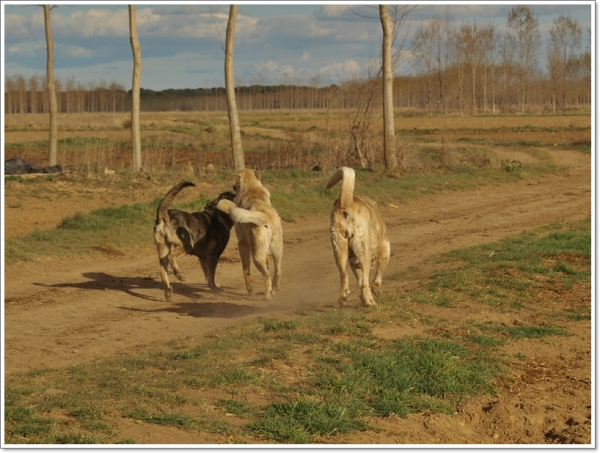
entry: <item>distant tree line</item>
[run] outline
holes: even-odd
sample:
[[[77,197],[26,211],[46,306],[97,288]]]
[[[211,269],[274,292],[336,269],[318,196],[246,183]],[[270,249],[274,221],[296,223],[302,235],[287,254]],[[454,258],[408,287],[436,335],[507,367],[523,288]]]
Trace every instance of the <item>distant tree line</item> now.
[[[559,15],[550,29],[550,39],[544,48],[541,42],[539,27],[531,7],[517,5],[512,8],[507,19],[509,31],[500,34],[492,23],[458,22],[445,18],[434,18],[425,22],[416,31],[409,50],[412,75],[394,78],[393,102],[395,108],[419,109],[438,114],[460,113],[464,115],[543,111],[557,113],[573,109],[589,108],[591,104],[591,29],[587,29],[587,46],[581,50],[582,29],[568,13]],[[378,84],[368,75],[361,79],[355,79],[342,84],[318,87],[318,77],[313,77],[310,86],[289,83],[274,85],[236,83],[235,92],[238,110],[317,109],[361,109],[367,88]],[[72,77],[63,82],[58,78],[55,82],[59,113],[106,112],[130,112],[132,93],[116,82],[79,83]],[[227,111],[225,87],[187,89],[141,90],[141,111]],[[47,113],[49,105],[46,77],[34,76],[28,79],[18,75],[5,79],[5,114]]]
[[[456,69],[444,71],[443,76],[448,85],[434,85],[427,74],[394,78],[394,107],[425,110],[434,113],[513,113],[519,111],[519,98],[514,68],[504,71],[492,87],[477,78],[474,92],[451,84],[459,75]],[[314,87],[286,85],[235,87],[239,110],[315,109],[354,109],[360,106],[358,91],[365,82],[355,81],[343,84],[324,87]],[[131,91],[116,83],[91,83],[87,85],[63,83],[57,78],[56,89],[59,112],[64,113],[107,112],[129,112],[131,108]],[[141,111],[226,111],[225,88],[170,89],[158,91],[141,89]],[[548,111],[557,111],[556,105],[560,102],[558,110],[590,107],[591,98],[591,71],[582,73],[577,79],[572,79],[560,97],[553,96],[552,86],[555,82],[551,79],[536,77],[527,84],[527,100],[526,109],[542,107]],[[36,76],[28,80],[21,76],[6,78],[5,89],[5,114],[34,113],[47,113],[49,106],[45,78]],[[499,68],[495,67],[496,74],[500,73]]]

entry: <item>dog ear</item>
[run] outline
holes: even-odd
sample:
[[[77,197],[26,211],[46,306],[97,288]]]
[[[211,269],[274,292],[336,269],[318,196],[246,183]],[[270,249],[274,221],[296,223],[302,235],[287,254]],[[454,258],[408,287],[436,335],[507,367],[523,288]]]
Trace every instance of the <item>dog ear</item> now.
[[[262,176],[258,169],[253,169],[253,171],[255,175],[256,179],[260,181],[260,180]]]
[[[233,182],[233,189],[236,193],[239,190],[241,181],[241,177],[240,173],[238,173],[234,175]]]

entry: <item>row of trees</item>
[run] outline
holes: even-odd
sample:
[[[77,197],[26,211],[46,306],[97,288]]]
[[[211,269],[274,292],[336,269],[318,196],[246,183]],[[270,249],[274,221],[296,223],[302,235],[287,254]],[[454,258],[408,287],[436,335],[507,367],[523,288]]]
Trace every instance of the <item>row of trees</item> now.
[[[496,66],[477,69],[473,92],[471,66],[462,67],[462,74],[458,67],[448,68],[444,72],[428,73],[394,78],[394,108],[422,109],[431,113],[453,114],[494,113],[515,113],[520,111],[520,89],[517,66]],[[359,104],[359,96],[355,89],[366,80],[354,80],[343,84],[320,87],[295,85],[249,86],[239,86],[234,89],[239,110],[315,109],[355,109]],[[584,53],[574,64],[565,66],[568,70],[567,74],[556,71],[551,78],[548,73],[535,72],[526,86],[525,109],[537,111],[543,108],[547,111],[558,113],[570,109],[589,107],[591,100],[591,74],[589,53]],[[131,91],[116,83],[79,84],[70,79],[65,84],[58,78],[55,82],[58,110],[62,113],[106,112],[131,112]],[[176,90],[172,89],[159,91],[141,89],[140,99],[141,111],[226,111],[225,87]],[[29,79],[19,76],[5,79],[5,114],[34,113],[48,113],[49,105],[46,78],[35,76]]]
[[[516,105],[519,112],[524,113],[532,104],[550,103],[553,112],[564,111],[573,105],[590,102],[591,92],[591,56],[589,44],[585,51],[581,51],[582,30],[580,24],[567,13],[560,14],[550,29],[550,39],[543,53],[538,21],[533,14],[533,7],[518,4],[510,9],[507,19],[508,31],[504,33],[498,32],[494,23],[490,22],[482,24],[463,22],[455,24],[448,18],[435,18],[424,23],[416,32],[411,49],[413,57],[412,64],[416,72],[427,80],[426,103],[430,112],[437,111],[446,113],[450,110],[458,110],[463,113],[495,112],[499,104],[502,111],[509,111]],[[543,88],[536,97],[535,89]],[[591,39],[591,29],[587,35]]]

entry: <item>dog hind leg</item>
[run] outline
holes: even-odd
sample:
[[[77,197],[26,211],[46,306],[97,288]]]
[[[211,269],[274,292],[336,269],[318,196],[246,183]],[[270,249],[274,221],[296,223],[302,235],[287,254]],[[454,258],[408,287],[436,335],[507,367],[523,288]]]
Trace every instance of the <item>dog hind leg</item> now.
[[[164,294],[167,301],[170,301],[172,294],[172,288],[169,281],[168,272],[168,268],[170,260],[170,251],[168,247],[163,244],[157,244],[158,254],[159,254],[160,270],[161,279],[164,285],[165,285]]]
[[[373,297],[369,283],[370,265],[370,257],[367,250],[364,257],[364,262],[360,262],[357,256],[355,260],[350,260],[350,264],[357,278],[360,289],[360,298],[365,306],[374,306],[376,303]]]
[[[238,242],[238,246],[240,257],[242,264],[243,275],[248,295],[253,295],[252,280],[250,267],[251,263],[251,252],[250,247],[246,240],[243,239]]]
[[[265,291],[264,300],[271,300],[273,295],[272,280],[268,267],[268,255],[266,256],[254,257],[254,263],[259,271],[263,276],[265,283]]]
[[[382,282],[382,277],[390,258],[390,245],[389,240],[386,239],[378,251],[377,256],[375,262],[375,276],[371,286],[371,290],[375,296],[379,296],[381,292],[380,290]]]
[[[283,251],[283,244],[278,242],[272,248],[272,254],[274,265],[274,272],[272,284],[273,291],[278,291],[280,288],[281,271],[281,267]]]
[[[333,247],[335,260],[339,270],[340,276],[340,283],[341,287],[338,299],[340,307],[344,307],[350,293],[347,269],[348,257],[348,243],[344,240],[340,240],[332,233],[331,238]]]

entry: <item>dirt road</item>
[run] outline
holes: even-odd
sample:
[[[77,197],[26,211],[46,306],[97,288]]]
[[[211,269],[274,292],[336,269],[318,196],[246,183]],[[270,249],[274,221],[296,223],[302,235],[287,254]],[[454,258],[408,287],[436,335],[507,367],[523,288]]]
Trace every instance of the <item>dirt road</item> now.
[[[207,288],[195,258],[182,258],[180,265],[187,279],[186,283],[173,282],[174,296],[170,304],[164,300],[156,254],[149,232],[147,247],[118,256],[96,256],[87,258],[51,260],[13,265],[5,269],[5,372],[10,373],[48,367],[60,367],[133,352],[177,338],[193,337],[252,317],[290,308],[299,309],[305,304],[331,306],[337,302],[338,277],[328,237],[328,216],[307,222],[283,224],[285,241],[282,288],[273,301],[264,302],[260,292],[253,297],[246,297],[235,240],[231,241],[217,270],[217,280],[226,290],[215,295]],[[539,180],[506,184],[493,189],[486,188],[465,192],[444,192],[406,203],[399,200],[392,206],[381,207],[388,226],[393,255],[386,273],[391,274],[416,265],[425,272],[436,266],[436,257],[453,249],[487,243],[555,222],[570,222],[591,216],[591,172],[590,157],[579,152],[547,150],[553,160],[567,169]],[[356,283],[352,280],[350,303],[359,304]],[[384,276],[384,290],[402,291],[406,289],[400,281],[386,287]],[[6,230],[13,231],[15,221],[7,211]],[[262,288],[262,280],[254,269],[255,288]],[[47,207],[56,216],[61,203],[53,203]]]

